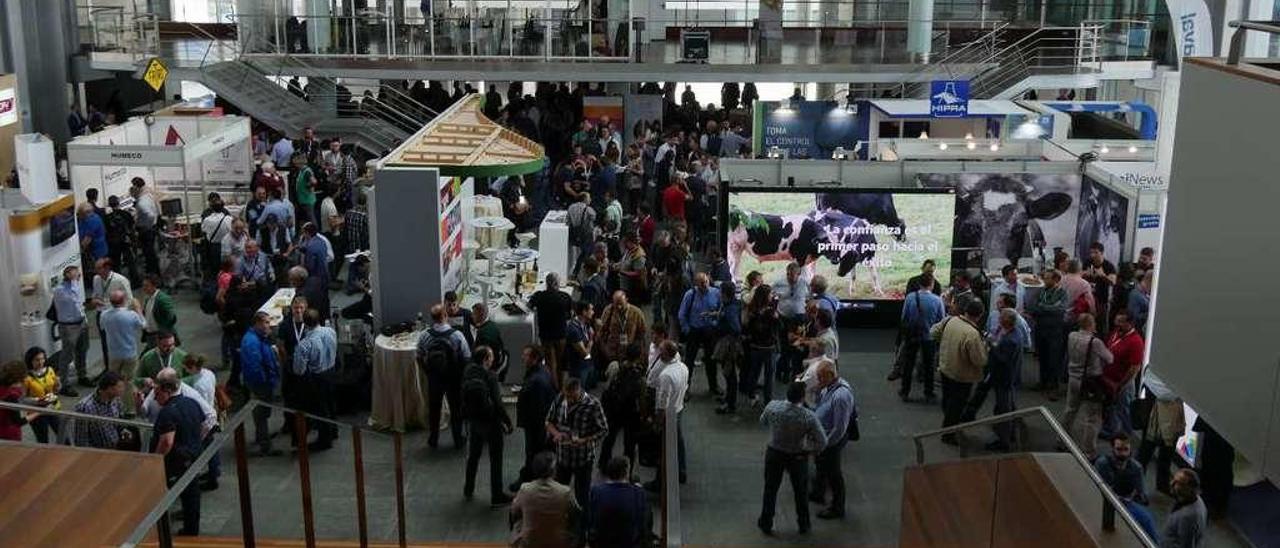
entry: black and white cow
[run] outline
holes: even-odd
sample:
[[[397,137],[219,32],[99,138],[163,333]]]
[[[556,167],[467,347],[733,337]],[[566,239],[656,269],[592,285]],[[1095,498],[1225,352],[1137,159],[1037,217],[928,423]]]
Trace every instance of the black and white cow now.
[[[803,279],[812,279],[815,262],[824,257],[837,267],[839,277],[849,276],[849,292],[853,292],[857,264],[867,262],[876,294],[883,294],[877,269],[871,259],[875,257],[876,238],[870,222],[835,210],[815,211],[808,214],[777,215],[753,212],[731,207],[728,220],[727,259],[732,278],[738,279],[742,253],[749,253],[760,262],[780,261],[797,262],[804,268]]]
[[[1080,203],[1080,211],[1077,231],[1075,252],[1077,257],[1087,257],[1092,243],[1097,242],[1103,244],[1105,257],[1109,260],[1118,263],[1122,245],[1121,242],[1126,229],[1127,202],[1119,195],[1090,180],[1082,184]]]
[[[1021,257],[1031,255],[1033,249],[1042,255],[1046,242],[1038,221],[1055,219],[1071,208],[1073,200],[1070,195],[1060,192],[1050,192],[1034,199],[1030,198],[1034,188],[1021,180],[1002,175],[989,175],[967,188],[963,185],[957,188],[955,233],[953,246],[958,250],[954,256],[955,264],[964,264],[965,249],[982,249],[985,261],[1003,257],[1016,266]]]
[[[868,268],[871,278],[873,291],[878,295],[884,295],[877,266],[874,260],[878,241],[873,229],[873,224],[867,220],[832,209],[812,213],[811,218],[825,233],[825,237],[818,247],[819,254],[837,266],[837,274],[842,278],[848,276],[849,294],[853,296],[857,274],[857,266],[864,263]]]
[[[805,268],[804,277],[811,277],[814,262],[818,259],[818,244],[825,239],[826,233],[807,214],[778,215],[752,212],[731,206],[728,218],[727,260],[731,276],[737,280],[742,253],[747,252],[761,262],[780,261],[797,262]]]
[[[844,192],[842,193],[816,193],[815,198],[815,206],[818,211],[833,209],[860,219],[864,219],[872,224],[877,224],[898,229],[893,237],[899,241],[905,241],[906,223],[901,218],[896,210],[892,193],[852,193]]]

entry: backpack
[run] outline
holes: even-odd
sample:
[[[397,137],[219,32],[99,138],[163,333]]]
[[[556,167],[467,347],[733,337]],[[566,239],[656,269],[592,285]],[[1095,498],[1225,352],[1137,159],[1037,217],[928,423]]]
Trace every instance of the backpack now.
[[[617,376],[611,381],[601,396],[601,403],[607,417],[617,420],[639,420],[645,384],[645,371],[636,366],[620,366]]]
[[[858,421],[858,412],[856,399],[853,395],[852,386],[844,387],[849,390],[853,404],[850,410],[850,415],[846,430],[845,437],[848,441],[856,441],[860,440],[860,429]]]
[[[216,278],[205,284],[200,291],[200,300],[199,302],[200,310],[206,314],[215,314],[219,312],[217,300],[218,287]]]
[[[492,415],[492,401],[488,384],[484,374],[467,374],[463,381],[461,389],[462,410],[465,417],[472,420],[489,419]]]
[[[425,347],[423,366],[428,374],[454,375],[460,371],[463,365],[456,352],[451,342],[451,336],[456,330],[451,328],[441,333],[430,329],[426,332],[430,338]]]

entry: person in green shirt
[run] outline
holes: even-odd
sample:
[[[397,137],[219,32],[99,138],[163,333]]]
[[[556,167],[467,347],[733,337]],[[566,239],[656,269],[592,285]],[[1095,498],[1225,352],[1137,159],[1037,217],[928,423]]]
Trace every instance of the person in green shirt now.
[[[505,375],[508,369],[509,362],[500,331],[496,323],[491,320],[488,307],[484,302],[473,304],[472,311],[472,321],[475,332],[475,347],[486,346],[494,351],[496,365],[495,370],[500,381],[505,379]]]
[[[156,337],[156,347],[145,352],[141,357],[133,382],[139,388],[144,388],[147,381],[153,380],[158,372],[165,368],[181,369],[183,362],[187,356],[187,352],[177,346],[174,333],[167,331],[161,331]]]
[[[144,318],[148,321],[144,331],[144,348],[150,349],[155,347],[159,332],[166,332],[174,335],[176,340],[176,328],[177,318],[173,301],[171,296],[159,289],[158,278],[154,275],[149,275],[143,279],[142,288],[142,302]]]
[[[299,206],[297,210],[297,226],[302,226],[309,222],[314,222],[316,200],[316,178],[311,168],[307,163],[306,155],[296,152],[291,159],[293,170],[295,197]]]

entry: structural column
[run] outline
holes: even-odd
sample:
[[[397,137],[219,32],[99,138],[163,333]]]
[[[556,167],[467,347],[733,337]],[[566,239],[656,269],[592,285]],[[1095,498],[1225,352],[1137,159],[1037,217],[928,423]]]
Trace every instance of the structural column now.
[[[907,48],[912,57],[922,62],[928,62],[930,57],[932,37],[934,4],[933,0],[909,0],[908,13],[908,29]]]
[[[70,111],[69,76],[68,43],[75,44],[79,41],[74,9],[70,2],[41,0],[6,0],[3,10],[3,70],[17,75],[18,114],[26,131],[44,133],[60,144],[68,141],[71,135],[66,121]]]

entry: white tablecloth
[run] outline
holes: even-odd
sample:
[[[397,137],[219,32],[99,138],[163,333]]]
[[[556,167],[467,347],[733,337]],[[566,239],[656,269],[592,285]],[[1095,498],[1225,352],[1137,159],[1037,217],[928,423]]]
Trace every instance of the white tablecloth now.
[[[264,312],[270,315],[270,327],[276,327],[281,323],[286,312],[290,306],[295,294],[295,288],[280,288],[257,311]]]
[[[568,241],[568,227],[565,221],[568,212],[562,211],[549,211],[540,226],[538,236],[538,250],[540,254],[538,265],[540,282],[548,272],[557,272],[563,282],[567,281],[571,266],[570,262],[572,255]]]
[[[372,407],[369,422],[372,427],[404,432],[410,429],[424,427],[427,422],[427,379],[415,362],[416,345],[421,332],[410,332],[391,337],[380,335],[375,339],[372,377]],[[443,406],[441,430],[448,427],[448,412],[447,403]]]

